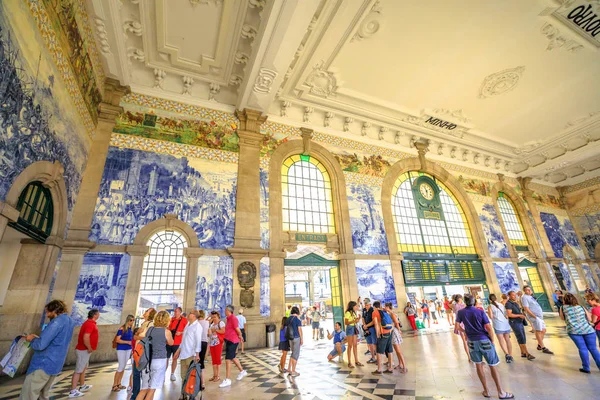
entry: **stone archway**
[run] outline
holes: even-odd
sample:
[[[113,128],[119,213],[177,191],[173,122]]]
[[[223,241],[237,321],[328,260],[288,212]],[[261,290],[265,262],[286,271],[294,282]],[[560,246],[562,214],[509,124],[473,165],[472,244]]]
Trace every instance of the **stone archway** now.
[[[402,273],[401,257],[396,238],[396,230],[392,213],[392,190],[397,179],[404,173],[411,171],[417,171],[424,172],[434,177],[446,186],[456,198],[466,217],[476,251],[483,263],[490,292],[500,293],[500,290],[479,217],[472,202],[461,184],[445,169],[436,163],[425,159],[425,149],[419,149],[419,157],[415,157],[398,161],[390,168],[383,181],[382,194],[382,209],[388,244],[392,261],[393,269],[399,271],[394,277],[400,285],[396,283],[396,291],[403,299],[407,296],[401,292],[405,292],[404,280]]]
[[[134,240],[132,245],[126,247],[126,252],[131,256],[129,272],[123,305],[122,315],[132,314],[136,314],[139,297],[144,260],[149,253],[148,242],[152,236],[158,232],[166,230],[173,230],[183,235],[187,242],[187,246],[184,250],[184,254],[186,258],[186,268],[185,287],[183,303],[184,310],[190,310],[194,308],[196,289],[196,278],[198,274],[198,258],[204,253],[203,249],[199,247],[199,243],[197,235],[190,225],[178,219],[176,215],[172,214],[165,214],[164,216],[146,225],[139,231]]]
[[[303,138],[291,140],[279,146],[271,156],[269,167],[269,204],[271,291],[271,316],[284,315],[284,260],[286,256],[286,251],[294,251],[298,243],[288,232],[283,232],[282,209],[282,191],[281,166],[288,157],[299,154],[306,154],[314,157],[324,165],[330,177],[332,186],[332,197],[336,234],[327,234],[327,251],[338,251],[340,260],[340,275],[344,302],[358,297],[358,291],[354,261],[350,220],[344,174],[338,161],[327,149],[311,140],[312,130],[303,129]]]
[[[7,291],[5,300],[0,311],[0,326],[4,327],[0,332],[0,353],[6,353],[14,337],[23,332],[35,332],[39,330],[39,324],[50,287],[57,262],[64,240],[65,229],[67,225],[68,206],[66,185],[63,178],[64,168],[59,162],[40,161],[30,165],[18,175],[7,194],[4,202],[0,203],[0,242],[6,230],[9,221],[17,221],[20,212],[16,208],[20,195],[30,182],[40,181],[50,191],[54,209],[53,222],[50,234],[44,243],[31,239],[23,239],[11,276]]]

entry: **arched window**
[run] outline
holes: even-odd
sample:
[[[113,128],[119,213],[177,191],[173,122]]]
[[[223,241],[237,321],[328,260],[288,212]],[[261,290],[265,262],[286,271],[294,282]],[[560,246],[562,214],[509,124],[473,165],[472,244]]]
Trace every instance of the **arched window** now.
[[[283,213],[283,230],[316,233],[335,233],[335,229],[330,178],[324,165],[313,157],[306,155],[294,155],[284,161],[282,167],[282,191]]]
[[[402,252],[419,253],[476,254],[467,220],[461,207],[452,193],[434,177],[422,172],[413,171],[402,174],[396,182],[392,190],[392,212],[396,229],[396,237],[399,248]],[[425,211],[422,216],[418,211],[412,184],[419,178],[424,176],[430,178],[436,186],[435,190],[439,195],[443,215],[438,218],[428,218],[429,214]]]
[[[527,238],[523,228],[523,226],[512,202],[503,192],[499,192],[497,200],[502,220],[506,229],[510,243],[516,246],[527,246],[528,244]]]
[[[53,221],[53,206],[51,194],[48,188],[44,187],[40,181],[35,181],[28,184],[22,192],[18,200],[16,209],[20,212],[17,222],[10,223],[10,226],[20,231],[37,240],[44,242],[51,233]]]
[[[184,248],[188,246],[185,239],[179,232],[166,230],[156,233],[150,239],[148,243],[150,250],[149,254],[145,258],[140,291],[177,291],[184,290],[185,284],[186,260],[184,254]]]

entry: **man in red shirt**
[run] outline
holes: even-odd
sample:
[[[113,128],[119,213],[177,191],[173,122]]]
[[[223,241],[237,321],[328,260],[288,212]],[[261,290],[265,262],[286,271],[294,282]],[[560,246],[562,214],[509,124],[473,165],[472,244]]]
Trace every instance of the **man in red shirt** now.
[[[68,398],[74,398],[83,396],[85,392],[91,389],[92,385],[85,384],[85,374],[89,361],[92,352],[97,349],[98,339],[98,330],[96,322],[100,315],[98,309],[93,309],[88,312],[88,319],[82,325],[79,332],[76,350],[76,363],[75,370],[72,377],[72,389]]]
[[[227,305],[225,310],[226,320],[226,324],[224,338],[226,353],[226,379],[218,386],[222,388],[231,386],[230,373],[232,361],[240,371],[236,379],[239,381],[248,374],[242,367],[240,361],[236,358],[236,353],[238,345],[243,339],[241,331],[239,328],[239,322],[237,318],[234,314],[234,309],[233,305]]]
[[[183,332],[188,322],[186,318],[182,316],[182,307],[177,307],[174,311],[174,315],[171,319],[168,329],[170,330],[174,340],[174,342],[172,346],[167,345],[167,369],[168,367],[168,360],[173,356],[171,368],[171,375],[170,380],[175,382],[176,378],[174,374],[177,366],[177,358],[176,353],[180,346],[181,345]]]

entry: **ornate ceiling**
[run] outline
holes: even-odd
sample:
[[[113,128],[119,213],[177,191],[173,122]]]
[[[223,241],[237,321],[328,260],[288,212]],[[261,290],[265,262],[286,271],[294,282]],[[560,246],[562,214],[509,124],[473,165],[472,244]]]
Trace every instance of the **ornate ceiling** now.
[[[132,91],[226,111],[247,107],[259,109],[277,122],[311,127],[317,130],[416,154],[413,143],[420,138],[428,139],[431,159],[524,177],[559,186],[575,184],[600,173],[600,0],[466,0],[417,2],[390,0],[98,0],[86,0],[107,74],[132,87]]]

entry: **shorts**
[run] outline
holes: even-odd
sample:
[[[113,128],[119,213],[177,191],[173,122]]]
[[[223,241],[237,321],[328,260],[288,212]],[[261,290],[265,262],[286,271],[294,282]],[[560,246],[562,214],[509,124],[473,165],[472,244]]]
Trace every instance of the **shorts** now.
[[[132,350],[117,350],[118,365],[117,372],[122,372],[124,371],[127,364],[127,362],[131,355]]]
[[[536,319],[532,318],[529,319],[534,330],[537,331],[542,331],[546,329],[546,327],[545,323],[543,319],[539,317],[534,318]]]
[[[492,342],[488,339],[485,340],[475,341],[468,341],[469,352],[472,361],[476,364],[481,364],[484,358],[489,366],[497,366],[500,362],[494,346]]]
[[[167,355],[167,359],[171,358],[172,354],[173,356],[179,348],[180,345],[166,345]]]
[[[389,332],[385,334],[381,334],[381,335],[377,340],[377,354],[387,354],[392,353],[392,351],[391,332]]]
[[[510,325],[514,333],[517,340],[518,344],[526,344],[526,337],[523,324],[520,322],[511,322]]]
[[[280,341],[279,346],[278,344],[278,349],[281,351],[290,351],[290,342],[286,340],[287,341]]]
[[[76,360],[75,373],[81,374],[87,368],[91,354],[86,350],[76,350]]]
[[[427,312],[423,312],[422,314],[422,318],[423,320],[428,319],[429,319],[429,313]]]
[[[320,323],[318,322],[312,322],[312,329],[319,329],[319,327]]]
[[[236,358],[237,346],[238,348],[239,343],[235,343],[226,339],[224,340],[225,346],[225,352],[226,356],[225,359],[228,360],[232,360]]]
[[[291,352],[292,350],[291,358],[295,360],[298,360],[300,352],[300,338],[294,338],[294,340],[292,340],[290,344],[291,346]]]
[[[242,336],[244,342],[246,342],[246,335],[245,328],[241,328],[243,329],[240,329]]]
[[[336,347],[334,347],[334,349],[328,354],[332,357],[336,357],[338,354]],[[342,352],[343,354],[346,350],[346,347],[343,343],[342,345]]]
[[[346,336],[354,336],[356,335],[355,330],[355,326],[353,325],[347,325],[346,328],[345,332]]]
[[[368,330],[370,333],[370,335],[366,337],[367,344],[372,345],[376,344],[377,342],[376,331],[375,327],[369,327]]]
[[[141,371],[141,390],[152,389],[161,389],[164,385],[165,376],[167,365],[167,358],[163,359],[153,359],[151,363],[150,370],[148,371],[145,369]]]
[[[510,334],[511,331],[509,330],[495,330],[495,333],[498,334]]]

